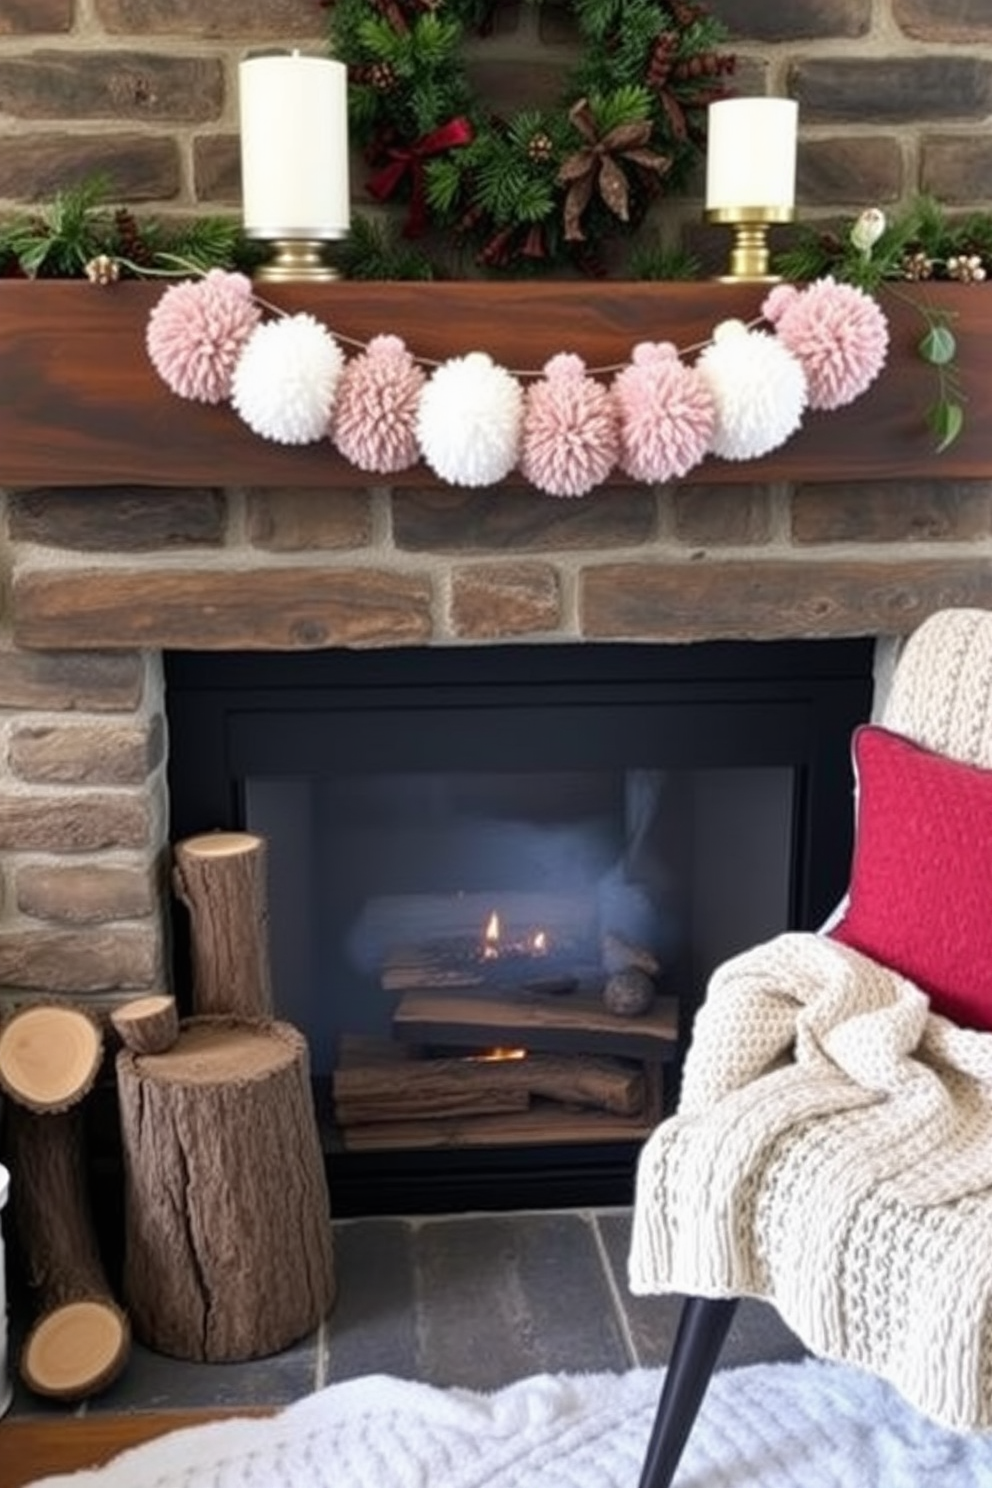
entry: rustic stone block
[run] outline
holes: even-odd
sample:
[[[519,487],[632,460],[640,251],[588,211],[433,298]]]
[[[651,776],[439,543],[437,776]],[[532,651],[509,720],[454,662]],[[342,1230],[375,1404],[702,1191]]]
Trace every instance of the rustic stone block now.
[[[797,155],[796,191],[798,199],[808,206],[826,206],[868,202],[885,203],[898,201],[905,190],[905,166],[902,148],[894,137],[861,135],[855,136],[840,136],[801,142]]]
[[[0,36],[56,34],[65,33],[71,30],[74,17],[74,0],[6,0],[0,9]]]
[[[791,0],[785,5],[772,5],[766,0],[711,0],[709,8],[714,16],[724,22],[734,40],[776,42],[838,38],[854,38],[867,35],[871,27],[872,0]]]
[[[103,867],[90,864],[80,867],[46,864],[28,864],[16,868],[14,877],[16,905],[22,913],[34,918],[70,925],[97,924],[116,921],[147,918],[157,909],[158,903],[153,873],[147,868],[129,867]]]
[[[367,490],[335,490],[259,489],[248,492],[248,538],[257,547],[276,552],[295,552],[315,550],[340,550],[367,547],[372,540],[372,496]]]
[[[11,651],[0,651],[0,708],[70,711],[120,712],[133,710],[140,702],[144,688],[145,664],[139,655]]]
[[[253,0],[253,4],[232,6],[225,0],[96,0],[96,14],[101,24],[111,33],[154,34],[265,42],[271,45],[284,45],[291,39],[326,38],[321,9],[310,0]]]
[[[216,119],[223,109],[225,96],[224,71],[219,59],[121,51],[40,51],[0,59],[0,95],[5,113],[24,119],[109,119],[189,122]]]
[[[195,194],[199,202],[219,203],[228,206],[241,208],[242,195],[240,148],[238,136],[225,134],[199,136],[193,143],[193,173]]]
[[[853,558],[803,562],[751,558],[747,560],[682,562],[664,565],[608,564],[585,570],[580,579],[580,631],[586,639],[624,639],[676,641],[847,637],[907,634],[932,612],[945,607],[992,606],[992,572],[985,558],[871,561]]]
[[[164,720],[160,716],[149,723],[132,725],[74,724],[52,726],[23,725],[13,728],[9,746],[9,762],[15,776],[30,783],[124,786],[142,784],[164,758]]]
[[[454,633],[461,638],[495,639],[554,631],[561,625],[561,595],[558,575],[551,565],[515,562],[508,565],[484,564],[457,567],[452,574],[451,620]]]
[[[674,532],[679,541],[691,546],[714,547],[733,545],[755,545],[769,542],[772,530],[772,496],[765,487],[714,487],[702,485],[687,485],[676,490],[672,496]]]
[[[913,123],[936,120],[967,119],[984,120],[992,109],[992,62],[976,57],[938,54],[929,56],[876,59],[866,57],[806,59],[790,68],[788,93],[799,100],[801,117],[808,123],[837,122],[865,123],[870,121]]]
[[[905,34],[918,40],[946,43],[992,42],[992,15],[987,0],[955,0],[954,4],[935,5],[932,0],[891,0],[892,18]]]
[[[803,486],[794,492],[792,500],[792,538],[798,544],[842,542],[879,543],[906,542],[975,541],[989,536],[992,521],[992,487],[987,481],[967,482],[884,482],[837,486]]]
[[[296,568],[217,570],[116,570],[29,572],[15,579],[14,617],[15,638],[21,645],[98,648],[141,646],[200,650],[310,649],[330,646],[420,644],[431,639],[433,590],[429,577],[374,570]]]
[[[657,500],[651,491],[621,488],[600,490],[581,500],[563,500],[520,489],[467,492],[456,490],[396,490],[393,495],[393,538],[398,547],[416,551],[433,550],[444,553],[501,550],[512,547],[516,551],[546,551],[556,549],[599,549],[648,543],[657,535]]]
[[[106,179],[110,196],[132,203],[176,198],[181,187],[177,140],[149,135],[123,136],[118,133],[88,136],[72,132],[63,134],[23,134],[6,136],[0,158],[0,197],[24,201],[48,201],[61,190],[100,177]]]
[[[30,991],[72,995],[127,990],[142,990],[162,984],[163,971],[160,941],[152,927],[138,929],[104,929],[68,932],[49,930],[6,932],[0,934],[0,983]]]
[[[158,487],[79,487],[71,488],[42,488],[10,494],[9,530],[12,540],[84,551],[134,552],[197,546],[219,546],[224,540],[227,512],[226,496],[220,491],[196,488],[168,490]]]
[[[989,167],[989,143],[984,133],[973,138],[958,135],[924,138],[920,151],[920,189],[951,207],[972,208],[979,202],[992,200],[992,178]]]
[[[151,819],[148,803],[137,796],[88,794],[82,797],[66,796],[13,795],[0,793],[0,849],[58,853],[94,852],[119,848],[148,849],[152,841]]]

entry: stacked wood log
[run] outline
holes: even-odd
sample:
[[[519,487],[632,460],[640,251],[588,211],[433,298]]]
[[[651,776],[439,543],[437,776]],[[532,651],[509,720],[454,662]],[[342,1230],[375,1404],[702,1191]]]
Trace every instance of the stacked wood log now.
[[[332,1306],[335,1288],[329,1196],[311,1089],[306,1041],[293,1026],[272,1018],[264,840],[247,833],[210,833],[176,844],[173,883],[191,913],[193,1015],[180,1021],[175,1038],[151,1048],[157,1009],[145,1007],[120,1030],[125,1044],[116,1057],[125,1173],[125,1296],[137,1335],[152,1348],[179,1358],[217,1362],[274,1354],[316,1327]]]
[[[118,1377],[130,1356],[130,1323],[112,1295],[98,1247],[86,1184],[86,1157],[81,1102],[91,1086],[101,1062],[103,1039],[99,1026],[81,1011],[69,1006],[44,1005],[20,1010],[0,1032],[0,1086],[10,1099],[6,1122],[12,1197],[11,1211],[30,1286],[39,1301],[38,1315],[21,1350],[20,1371],[25,1382],[35,1393],[63,1400],[79,1400],[100,1391]]]
[[[174,850],[173,886],[177,896],[189,911],[191,926],[192,998],[196,1013],[269,1017],[272,1012],[271,963],[269,949],[267,890],[267,846],[265,840],[249,832],[215,832],[190,837],[178,843]]]

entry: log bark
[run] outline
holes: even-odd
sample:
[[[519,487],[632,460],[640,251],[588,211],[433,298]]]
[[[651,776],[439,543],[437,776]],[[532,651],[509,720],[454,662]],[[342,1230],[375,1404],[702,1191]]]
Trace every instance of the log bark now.
[[[185,839],[174,846],[173,889],[191,916],[192,1010],[197,1015],[232,1015],[249,1018],[270,1016],[273,1008],[267,901],[267,845],[264,839],[248,832],[212,832]]]
[[[62,1004],[43,1004],[22,1008],[11,1017],[0,1032],[0,1088],[15,1102],[36,1112],[55,1112],[70,1108],[83,1098],[92,1086],[100,1066],[103,1049],[103,1035],[97,1023],[80,1009]]]
[[[183,1020],[177,1042],[167,1054],[139,1055],[123,1048],[116,1057],[125,1171],[125,1242],[124,1293],[137,1335],[152,1348],[175,1357],[203,1361],[236,1361],[278,1352],[314,1329],[332,1306],[334,1281],[329,1198],[309,1079],[307,1047],[303,1036],[289,1024],[268,1020],[198,1017]]]
[[[113,1026],[125,1047],[137,1053],[149,1054],[166,1052],[176,1041],[179,1034],[179,1021],[175,1000],[166,993],[134,999],[112,1011],[110,1017]]]
[[[119,1376],[130,1353],[130,1327],[108,1284],[94,1231],[85,1180],[85,1147],[81,1107],[43,1115],[12,1102],[7,1113],[13,1217],[30,1287],[38,1300],[38,1314],[21,1351],[20,1373],[31,1391],[61,1400],[79,1400],[100,1391]]]

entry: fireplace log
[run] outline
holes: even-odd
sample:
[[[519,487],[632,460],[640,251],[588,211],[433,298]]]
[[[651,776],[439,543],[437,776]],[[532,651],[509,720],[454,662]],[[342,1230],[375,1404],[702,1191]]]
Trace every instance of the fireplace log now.
[[[69,1005],[45,1003],[22,1008],[9,1018],[0,1033],[0,1088],[16,1103],[37,1112],[54,1112],[67,1109],[79,1102],[90,1090],[100,1067],[103,1051],[103,1035],[96,1021],[80,1009]]]
[[[335,1293],[329,1198],[309,1079],[306,1039],[284,1022],[195,1016],[182,1022],[177,1042],[166,1054],[142,1055],[123,1048],[116,1056],[125,1172],[125,1240],[124,1293],[137,1335],[152,1348],[173,1357],[210,1362],[242,1360],[279,1352],[315,1328],[330,1309]]]
[[[38,1394],[63,1400],[79,1400],[102,1390],[118,1377],[129,1357],[131,1334],[127,1317],[114,1300],[100,1256],[87,1193],[84,1132],[81,1106],[44,1115],[11,1101],[7,1115],[13,1217],[29,1285],[39,1302],[38,1315],[26,1338],[20,1357],[20,1371],[26,1385]]]
[[[125,1047],[137,1053],[151,1054],[164,1052],[176,1042],[179,1032],[179,1021],[175,1000],[166,993],[134,999],[112,1011],[110,1015],[111,1023]]]
[[[333,1078],[335,1116],[341,1126],[376,1121],[440,1118],[456,1115],[489,1114],[526,1109],[533,1097],[541,1097],[571,1107],[590,1106],[624,1115],[636,1115],[644,1108],[644,1075],[617,1062],[581,1056],[565,1057],[529,1054],[522,1058],[431,1058],[406,1062],[399,1073],[395,1063],[338,1069]]]
[[[268,1017],[273,1008],[268,930],[267,879],[267,843],[252,833],[219,831],[193,836],[175,844],[172,881],[175,893],[188,910],[191,922],[192,1004],[194,1014]]]

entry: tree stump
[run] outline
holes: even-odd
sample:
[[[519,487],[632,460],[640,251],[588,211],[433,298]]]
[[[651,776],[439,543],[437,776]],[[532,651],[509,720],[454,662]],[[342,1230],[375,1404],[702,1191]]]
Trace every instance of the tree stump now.
[[[273,1010],[269,945],[266,868],[268,847],[263,839],[248,832],[217,832],[190,837],[175,845],[172,880],[175,893],[188,910],[191,920],[192,1004],[194,1014],[268,1017]]]
[[[85,1146],[81,1108],[42,1114],[12,1102],[7,1113],[13,1218],[30,1285],[40,1300],[40,1311],[21,1351],[20,1372],[27,1386],[37,1393],[62,1400],[77,1400],[96,1393],[118,1378],[130,1353],[130,1330],[127,1318],[113,1299],[97,1246],[86,1186]]]
[[[180,1358],[210,1362],[242,1360],[278,1352],[315,1328],[334,1302],[334,1280],[329,1198],[310,1085],[307,1047],[303,1036],[289,1024],[271,1020],[195,1017],[182,1021],[177,1043],[167,1053],[145,1056],[121,1049],[117,1064],[126,1186],[124,1292],[136,1334],[153,1349]]]

